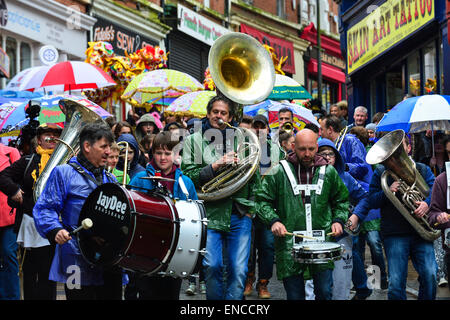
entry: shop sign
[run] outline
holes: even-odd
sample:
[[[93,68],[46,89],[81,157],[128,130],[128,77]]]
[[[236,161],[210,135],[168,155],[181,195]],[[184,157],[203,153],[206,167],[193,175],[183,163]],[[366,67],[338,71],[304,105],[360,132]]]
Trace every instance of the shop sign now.
[[[177,29],[183,32],[198,40],[211,46],[217,38],[231,31],[213,22],[191,10],[181,5],[178,5],[177,10],[177,14],[179,23]]]
[[[252,36],[256,38],[260,42],[269,46],[273,48],[278,59],[280,59],[283,57],[288,57],[282,69],[284,71],[295,75],[294,49],[292,42],[284,40],[280,38],[273,36],[261,31],[241,23],[241,32]]]
[[[375,58],[393,46],[424,26],[435,18],[435,7],[434,0],[388,0],[373,11],[365,18],[350,28],[347,32],[347,60],[348,74],[350,74]]]
[[[0,25],[3,26],[3,27],[7,25],[8,17],[8,11],[5,0],[1,0],[0,3]]]
[[[125,56],[125,50],[128,53],[132,53],[148,45],[155,46],[159,43],[149,38],[122,27],[112,22],[97,16],[94,16],[97,20],[93,28],[93,42],[102,41],[109,42],[113,47],[115,54]]]

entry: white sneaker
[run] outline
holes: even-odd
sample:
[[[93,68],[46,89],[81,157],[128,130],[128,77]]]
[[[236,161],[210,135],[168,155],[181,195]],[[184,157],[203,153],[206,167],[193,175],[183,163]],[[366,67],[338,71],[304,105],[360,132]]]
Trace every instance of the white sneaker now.
[[[191,296],[196,294],[196,287],[195,283],[190,283],[188,287],[185,292],[186,294]]]
[[[438,286],[441,287],[445,287],[448,283],[448,281],[444,278],[440,278],[439,283],[438,281]]]

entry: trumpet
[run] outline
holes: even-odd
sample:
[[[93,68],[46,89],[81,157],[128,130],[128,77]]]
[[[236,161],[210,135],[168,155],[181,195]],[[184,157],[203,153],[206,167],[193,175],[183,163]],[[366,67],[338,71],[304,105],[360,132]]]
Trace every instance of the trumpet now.
[[[346,135],[348,130],[348,126],[345,126],[340,132],[340,133],[336,141],[336,147],[339,152],[344,140],[345,136]]]
[[[125,188],[126,184],[126,179],[128,171],[128,155],[129,143],[125,141],[123,141],[116,143],[120,146],[123,145],[122,149],[121,147],[121,152],[124,148],[125,149],[125,153],[123,154],[119,154],[119,157],[124,157],[124,165],[122,186]],[[108,171],[111,172],[112,170],[112,168],[108,168]]]

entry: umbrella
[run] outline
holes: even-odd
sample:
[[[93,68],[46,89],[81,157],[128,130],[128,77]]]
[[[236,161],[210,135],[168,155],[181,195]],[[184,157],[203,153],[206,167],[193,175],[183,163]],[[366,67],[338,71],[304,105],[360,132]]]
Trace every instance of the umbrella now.
[[[262,102],[254,105],[244,106],[243,112],[248,115],[253,116],[258,114],[262,114],[266,116],[269,121],[269,125],[271,129],[279,127],[278,116],[278,111],[283,108],[289,108],[293,113],[294,118],[293,121],[293,126],[298,130],[302,130],[307,123],[312,123],[320,128],[320,124],[318,123],[311,110],[296,104],[288,103],[284,103],[276,101],[270,100],[266,100]]]
[[[293,79],[287,76],[279,74],[275,74],[275,83],[272,92],[268,97],[268,99],[275,100],[284,100],[305,99],[312,99],[312,96],[306,90],[303,86]]]
[[[195,91],[204,90],[204,88],[202,84],[190,75],[179,71],[168,69],[159,69],[154,71],[145,72],[135,77],[126,88],[121,98],[134,106],[148,106],[152,104],[164,104],[164,99],[178,97],[186,93]]]
[[[39,72],[43,70],[48,70],[49,66],[37,66],[39,67],[34,67],[28,68],[20,72],[9,81],[5,89],[5,90],[14,91],[25,91],[31,78]]]
[[[382,119],[379,123],[376,128],[377,131],[392,131],[398,129],[402,129],[408,133],[414,133],[429,130],[437,130],[446,131],[450,130],[450,96],[440,95],[425,95],[423,96],[409,98],[400,102],[391,109]],[[435,155],[434,148],[434,135],[432,135],[433,156]]]
[[[167,113],[171,113],[176,114],[183,116],[191,116],[200,118],[205,116],[207,112],[206,107],[208,103],[212,97],[216,96],[216,91],[198,91],[187,93],[179,97],[173,102],[169,106],[166,110]]]
[[[87,89],[95,89],[110,86],[115,86],[116,84],[112,78],[105,72],[97,66],[87,63],[79,61],[64,61],[56,64],[52,66],[43,68],[35,73],[29,80],[24,89],[33,91],[39,88],[45,88],[60,92]]]

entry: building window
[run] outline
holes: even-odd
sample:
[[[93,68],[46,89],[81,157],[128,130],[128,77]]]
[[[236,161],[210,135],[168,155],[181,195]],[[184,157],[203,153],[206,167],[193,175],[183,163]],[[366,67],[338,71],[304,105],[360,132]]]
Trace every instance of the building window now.
[[[424,58],[423,56],[424,62],[424,94],[432,94],[437,93],[437,85],[436,62],[436,51],[435,42],[433,41],[424,48]]]
[[[324,109],[328,112],[331,105],[337,102],[338,96],[338,84],[333,82],[328,82],[322,79],[322,96],[320,99],[322,103]],[[308,78],[308,90],[313,98],[314,99],[318,99],[318,82],[316,78]]]
[[[407,70],[408,74],[409,88],[408,93],[412,95],[419,96],[420,94],[421,89],[420,76],[420,55],[419,51],[416,51],[416,52],[409,56],[407,60]]]
[[[21,71],[31,67],[31,48],[29,44],[27,43],[22,42],[20,46],[20,69]]]
[[[12,79],[17,73],[18,72],[17,67],[17,43],[15,39],[10,37],[6,37],[6,52],[9,57],[10,61],[10,75],[9,79]]]
[[[286,17],[285,4],[285,0],[277,0],[277,14],[279,17],[284,18]]]

